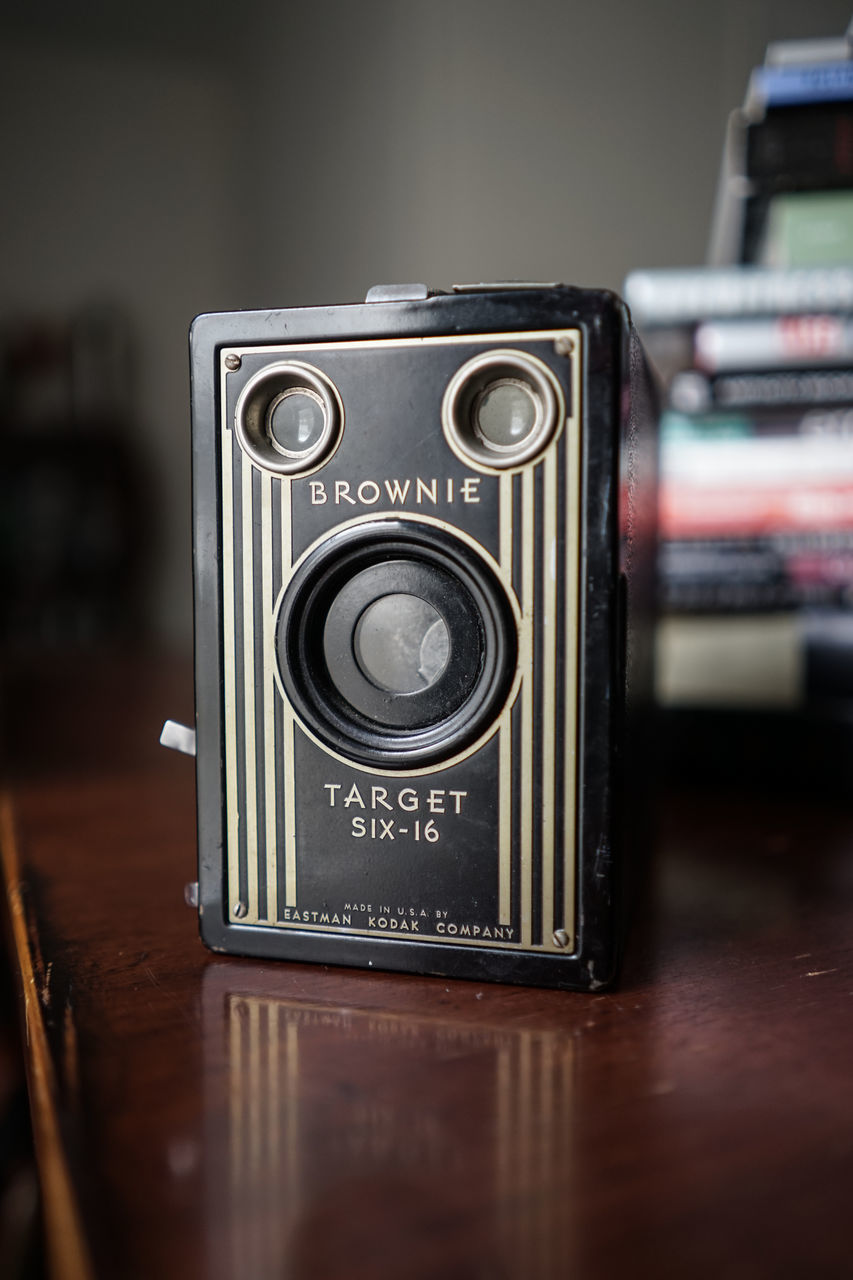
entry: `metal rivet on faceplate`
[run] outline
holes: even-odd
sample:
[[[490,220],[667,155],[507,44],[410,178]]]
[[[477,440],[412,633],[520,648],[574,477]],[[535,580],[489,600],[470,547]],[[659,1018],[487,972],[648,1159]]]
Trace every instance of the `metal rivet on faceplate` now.
[[[241,919],[248,915],[248,907],[241,901],[237,901],[233,907],[233,914],[236,918]]]
[[[563,949],[569,945],[569,937],[567,933],[564,929],[558,929],[553,934],[552,940],[555,946]]]
[[[232,371],[236,371],[240,369],[241,365],[241,358],[235,354],[229,354],[224,357],[224,364],[227,370]]]
[[[568,337],[564,336],[559,338],[555,341],[554,346],[556,353],[561,356],[569,356],[573,354],[574,350],[574,340]]]

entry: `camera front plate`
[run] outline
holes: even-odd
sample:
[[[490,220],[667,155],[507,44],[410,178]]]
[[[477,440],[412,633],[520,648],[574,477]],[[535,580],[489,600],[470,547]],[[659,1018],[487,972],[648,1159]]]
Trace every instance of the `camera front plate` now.
[[[219,350],[219,552],[221,607],[221,755],[224,763],[222,901],[226,929],[252,938],[249,950],[283,955],[304,953],[305,934],[312,936],[311,959],[465,973],[464,948],[567,958],[576,943],[576,870],[582,334],[578,328],[224,347]],[[324,669],[310,630],[301,650],[282,644],[280,631],[291,585],[335,538],[357,544],[362,529],[381,544],[385,526],[390,549],[402,526],[416,546],[444,542],[474,597],[478,580],[497,588],[514,633],[509,670],[472,735],[463,706],[439,728],[393,729],[401,745],[391,757],[359,755],[334,723],[310,716],[292,690]],[[509,349],[531,363],[558,405],[552,431],[537,426],[542,442],[538,455],[513,466],[511,453],[465,452],[465,438],[447,428],[446,392],[462,366]],[[333,450],[302,475],[285,474],[241,445],[238,416],[246,387],[262,386],[264,369],[306,365],[333,387],[342,410]],[[436,751],[406,756],[411,742],[430,731],[441,743]],[[287,670],[308,644],[307,672]],[[399,941],[423,952],[399,964]],[[450,646],[467,643],[461,624]],[[446,963],[436,960],[436,946],[448,952]]]

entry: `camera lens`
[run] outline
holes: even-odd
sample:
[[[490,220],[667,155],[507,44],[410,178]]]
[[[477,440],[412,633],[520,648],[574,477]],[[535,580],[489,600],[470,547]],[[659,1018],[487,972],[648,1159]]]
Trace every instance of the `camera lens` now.
[[[477,397],[473,409],[473,423],[475,432],[484,443],[497,449],[513,448],[527,438],[534,429],[542,407],[531,388],[520,381],[506,379],[491,384]]]
[[[320,397],[306,389],[293,388],[283,392],[273,400],[267,414],[267,429],[274,443],[288,456],[300,456],[311,450],[320,441],[327,418]]]
[[[431,559],[377,546],[366,557],[357,556],[336,592],[331,592],[322,631],[323,656],[329,680],[350,709],[380,725],[412,731],[433,724],[457,709],[475,687],[482,664],[482,619],[470,591],[448,567]]]
[[[497,349],[483,352],[467,361],[451,378],[442,401],[442,423],[446,438],[454,452],[467,463],[485,471],[516,469],[540,457],[559,431],[566,411],[562,391],[551,369],[539,358],[522,351]]]
[[[241,447],[256,466],[283,475],[305,475],[329,459],[338,447],[343,429],[343,406],[337,390],[324,373],[312,366],[294,361],[272,363],[261,367],[243,387],[236,404],[234,422],[235,433]]]
[[[446,624],[436,609],[422,598],[407,593],[394,593],[379,598],[363,612],[356,625],[353,642],[356,659],[364,675],[380,689],[399,694],[414,693],[434,685],[447,666],[450,642]]]
[[[394,769],[413,768],[447,760],[478,739],[494,721],[510,689],[517,667],[517,629],[513,608],[498,578],[480,555],[454,535],[421,522],[385,518],[333,532],[302,561],[283,596],[276,627],[276,646],[283,689],[303,723],[325,744],[356,763]]]

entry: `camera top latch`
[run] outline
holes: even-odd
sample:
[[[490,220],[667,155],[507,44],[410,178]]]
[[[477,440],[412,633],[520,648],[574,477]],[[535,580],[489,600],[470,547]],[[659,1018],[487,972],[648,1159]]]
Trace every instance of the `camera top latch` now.
[[[381,303],[407,301],[418,301],[425,300],[443,291],[431,290],[426,284],[418,283],[410,283],[406,284],[388,284],[374,285],[368,289],[365,299],[365,303]]]
[[[373,285],[368,291],[364,300],[368,303],[380,303],[410,301],[420,301],[445,294],[446,290],[434,289],[421,283]],[[453,284],[451,293],[460,294],[539,290],[559,287],[556,282],[547,282],[515,280],[507,281]]]

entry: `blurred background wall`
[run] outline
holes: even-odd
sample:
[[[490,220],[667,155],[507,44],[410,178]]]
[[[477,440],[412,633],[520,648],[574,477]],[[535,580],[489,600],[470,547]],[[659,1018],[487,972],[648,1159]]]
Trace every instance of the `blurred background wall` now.
[[[193,314],[206,310],[357,300],[376,281],[423,280],[435,285],[501,278],[552,279],[618,288],[632,267],[698,264],[704,259],[726,116],[743,99],[747,78],[770,40],[843,34],[850,8],[837,0],[725,0],[715,5],[662,0],[380,0],[250,1],[239,6],[156,0],[134,7],[97,0],[45,0],[37,6],[3,4],[4,41],[0,53],[0,144],[3,161],[3,221],[0,323],[7,336],[39,322],[61,324],[92,304],[109,304],[125,316],[132,356],[126,363],[127,395],[117,425],[145,477],[143,537],[146,554],[139,638],[184,649],[191,640],[189,425],[186,332]]]

